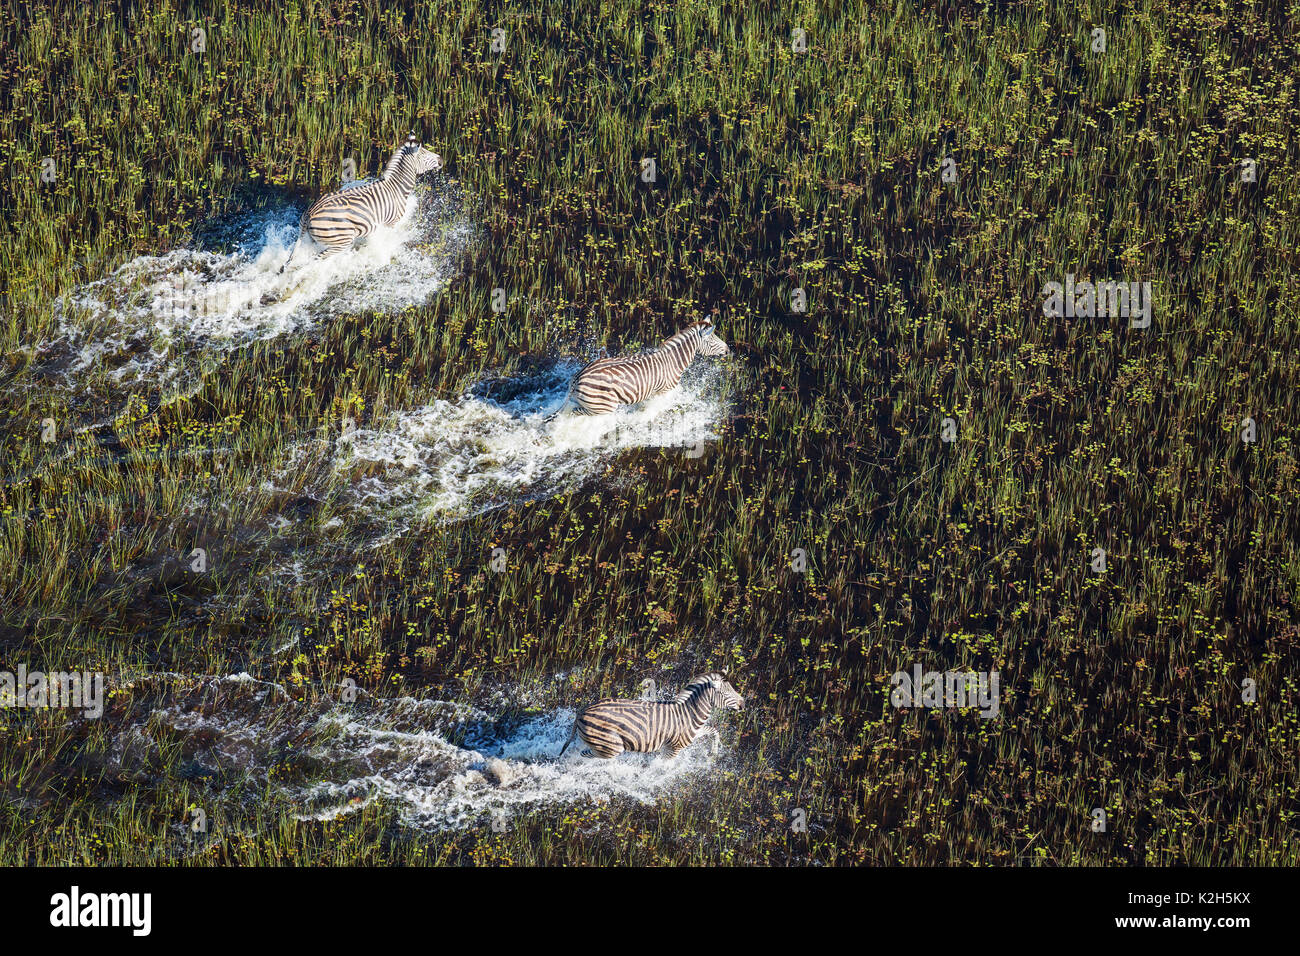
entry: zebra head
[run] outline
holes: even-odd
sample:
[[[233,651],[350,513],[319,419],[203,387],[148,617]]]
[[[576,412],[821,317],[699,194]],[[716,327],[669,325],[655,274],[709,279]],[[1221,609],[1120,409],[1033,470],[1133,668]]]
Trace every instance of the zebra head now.
[[[692,682],[692,684],[701,683],[706,685],[712,693],[713,699],[713,707],[719,707],[733,711],[742,710],[744,702],[742,697],[729,682],[727,675],[719,673],[711,673]]]
[[[412,131],[403,145],[395,151],[387,167],[386,176],[400,168],[414,177],[422,174],[440,169],[443,165],[440,155],[424,148]]]
[[[697,335],[697,354],[708,356],[719,356],[728,354],[729,348],[725,342],[716,334],[712,321],[708,319],[695,323],[693,327]]]

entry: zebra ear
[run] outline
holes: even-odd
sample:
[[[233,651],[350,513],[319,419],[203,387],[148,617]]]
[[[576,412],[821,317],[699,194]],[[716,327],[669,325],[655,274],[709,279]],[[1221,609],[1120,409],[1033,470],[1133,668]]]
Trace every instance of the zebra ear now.
[[[700,336],[703,337],[714,333],[714,327],[711,322],[706,321],[700,329]]]

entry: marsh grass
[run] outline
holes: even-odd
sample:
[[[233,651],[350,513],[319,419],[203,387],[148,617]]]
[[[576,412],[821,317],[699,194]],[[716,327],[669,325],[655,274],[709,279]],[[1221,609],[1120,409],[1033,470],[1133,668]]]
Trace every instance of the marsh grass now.
[[[1297,772],[1297,307],[1297,51],[1295,2],[1219,11],[1172,0],[1139,0],[1117,15],[1102,4],[957,3],[741,6],[683,0],[655,4],[575,3],[559,18],[514,5],[229,4],[202,18],[171,2],[117,12],[63,3],[11,10],[0,30],[0,236],[0,667],[103,669],[118,687],[103,721],[16,710],[0,712],[0,861],[7,863],[803,863],[1294,864]],[[579,805],[515,817],[506,831],[410,832],[382,802],[330,823],[296,822],[263,781],[189,776],[176,746],[115,763],[114,735],[158,701],[130,675],[252,673],[311,698],[350,678],[371,694],[465,699],[568,672],[543,707],[633,692],[647,675],[668,687],[704,667],[730,667],[751,706],[725,729],[729,758],[713,780],[650,805]],[[198,369],[174,402],[100,381],[67,390],[44,375],[31,347],[52,337],[57,297],[142,253],[175,249],[207,223],[263,202],[300,202],[336,184],[343,155],[371,173],[410,127],[441,152],[484,231],[449,287],[420,309],[346,316],[303,333],[250,344]],[[303,436],[427,403],[562,354],[642,346],[715,309],[740,396],[718,444],[698,459],[658,448],[622,453],[610,478],[460,522],[422,525],[375,548],[306,495],[307,532],[268,536],[265,521],[284,501],[249,493]],[[887,676],[914,663],[1001,672],[1001,716],[891,709]],[[1044,317],[1041,287],[1066,275],[1154,281],[1154,324]],[[304,584],[265,573],[297,553],[325,572]],[[184,830],[190,807],[207,807],[211,838],[196,843]],[[193,547],[212,554],[209,573],[186,571]],[[188,29],[202,25],[208,52],[188,53]],[[1236,163],[1256,158],[1258,181],[1240,183]],[[1107,27],[1107,53],[1088,52],[1095,25]],[[488,51],[494,25],[508,29],[506,53]],[[809,52],[790,51],[793,25],[807,29]],[[640,181],[641,158],[656,158],[658,181]],[[1089,571],[1093,547],[1108,552],[1106,573]],[[958,442],[938,440],[943,418],[956,420]],[[790,830],[792,809],[807,810],[808,833]],[[487,566],[496,547],[509,555],[504,576]],[[56,182],[39,181],[42,158],[56,159]],[[791,571],[792,549],[806,549],[808,573]],[[807,290],[808,312],[790,311],[793,289]],[[504,315],[490,309],[494,287],[509,292]],[[1258,442],[1240,440],[1245,416],[1258,422]],[[1092,809],[1107,810],[1107,832],[1091,832]]]

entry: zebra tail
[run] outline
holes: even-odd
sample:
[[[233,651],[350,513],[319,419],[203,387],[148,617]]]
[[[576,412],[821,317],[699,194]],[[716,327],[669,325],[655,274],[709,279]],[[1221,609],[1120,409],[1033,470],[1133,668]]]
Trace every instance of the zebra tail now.
[[[578,734],[579,729],[579,725],[578,721],[581,716],[581,711],[575,719],[571,732],[569,736],[556,759],[561,758]]]
[[[302,242],[303,234],[306,224],[310,205],[303,213],[300,219],[299,232],[292,250],[289,257],[279,270],[280,275],[284,273],[288,265],[293,259],[299,248]]]
[[[571,406],[576,406],[577,403],[572,399],[572,382],[564,400],[558,407],[543,418],[543,424],[548,424]]]

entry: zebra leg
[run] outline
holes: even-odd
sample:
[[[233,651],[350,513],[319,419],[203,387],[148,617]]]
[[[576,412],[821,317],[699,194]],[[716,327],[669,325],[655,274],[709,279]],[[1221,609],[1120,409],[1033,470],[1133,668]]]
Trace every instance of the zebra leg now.
[[[670,759],[675,758],[681,751],[683,747],[677,740],[671,740],[666,742],[661,748],[660,752],[665,758]]]

